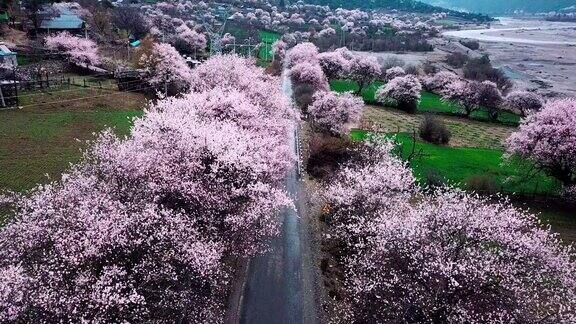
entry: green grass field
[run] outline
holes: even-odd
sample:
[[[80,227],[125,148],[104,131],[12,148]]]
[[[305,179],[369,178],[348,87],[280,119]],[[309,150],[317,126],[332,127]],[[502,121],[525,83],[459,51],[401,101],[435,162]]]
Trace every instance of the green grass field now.
[[[128,134],[134,117],[140,116],[146,101],[143,95],[134,93],[122,93],[115,91],[102,91],[86,88],[72,88],[67,91],[47,93],[24,93],[20,103],[22,109],[0,111],[0,190],[4,189],[22,191],[32,188],[37,184],[59,179],[61,173],[68,169],[70,164],[79,161],[86,146],[86,141],[95,138],[94,133],[111,126],[119,136]],[[63,101],[77,98],[84,100],[72,101]]]
[[[495,184],[500,191],[506,193],[514,193],[527,195],[538,194],[556,195],[561,187],[556,180],[542,173],[531,172],[531,164],[525,161],[517,161],[505,162],[503,150],[495,149],[440,146],[417,140],[414,148],[414,152],[422,152],[411,163],[415,176],[420,182],[425,183],[428,175],[433,173],[441,177],[448,183],[464,188],[469,180],[476,177],[485,177]],[[401,148],[401,154],[404,159],[413,151],[414,143],[411,137],[404,133],[392,135]],[[353,130],[350,135],[353,140],[362,140],[366,138],[368,132],[360,130]]]
[[[273,56],[271,50],[272,50],[272,46],[275,42],[281,38],[280,34],[274,32],[261,30],[260,35],[262,45],[259,50],[258,57],[260,60],[267,61],[271,61]]]
[[[421,113],[428,113],[454,115],[458,116],[461,115],[461,109],[457,104],[443,101],[439,95],[424,91],[421,94],[421,100],[418,107],[418,111]],[[357,92],[359,86],[355,81],[349,80],[330,80],[331,91],[346,92],[348,91]],[[385,83],[381,81],[375,81],[375,82],[364,88],[361,93],[365,103],[375,105],[381,105],[375,98],[375,94],[377,89]],[[501,112],[498,120],[500,123],[512,125],[517,125],[520,120],[519,116],[506,112]],[[479,109],[471,114],[470,118],[476,120],[488,122],[489,120],[487,109]]]

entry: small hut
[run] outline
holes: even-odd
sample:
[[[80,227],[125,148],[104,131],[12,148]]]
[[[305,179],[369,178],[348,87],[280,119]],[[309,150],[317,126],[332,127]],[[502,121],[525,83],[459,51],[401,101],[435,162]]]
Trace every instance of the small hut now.
[[[17,58],[17,53],[12,51],[8,48],[6,44],[2,43],[0,43],[0,65],[3,65],[4,67],[11,68],[15,67],[18,65]]]

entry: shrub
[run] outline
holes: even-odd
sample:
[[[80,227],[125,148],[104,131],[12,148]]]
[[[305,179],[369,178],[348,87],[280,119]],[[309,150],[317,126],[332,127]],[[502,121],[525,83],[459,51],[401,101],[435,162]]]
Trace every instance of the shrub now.
[[[469,40],[465,39],[467,40],[461,40],[460,43],[464,46],[472,50],[478,50],[480,47],[480,43],[476,40]]]
[[[446,63],[454,67],[459,68],[463,67],[468,61],[469,57],[465,54],[459,52],[455,52],[450,54],[449,54],[446,59]]]
[[[486,54],[483,57],[470,59],[464,64],[463,69],[464,77],[468,79],[479,81],[491,81],[497,84],[500,89],[504,90],[508,89],[512,87],[512,83],[506,75],[500,70],[493,67],[489,58]]]
[[[440,144],[445,145],[449,143],[452,134],[450,130],[446,126],[443,121],[432,115],[426,115],[419,128],[419,134],[422,139],[428,142],[435,144]]]
[[[498,184],[494,180],[494,179],[488,176],[484,175],[473,175],[475,176],[468,177],[465,181],[466,189],[470,191],[488,195],[495,195],[498,191]]]
[[[311,139],[310,144],[310,155],[306,167],[307,173],[314,178],[323,179],[330,177],[338,170],[340,165],[350,159],[352,155],[352,148],[354,147],[355,143],[346,138],[327,137],[320,134],[314,134]]]

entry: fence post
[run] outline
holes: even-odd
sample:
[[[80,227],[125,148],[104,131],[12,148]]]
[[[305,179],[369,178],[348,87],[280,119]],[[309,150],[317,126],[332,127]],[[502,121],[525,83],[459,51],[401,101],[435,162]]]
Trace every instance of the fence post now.
[[[14,81],[13,79],[15,92],[16,106],[20,105],[19,104],[18,89],[18,86],[15,79]]]
[[[83,81],[84,87],[87,87],[86,83],[86,79],[84,77]]]

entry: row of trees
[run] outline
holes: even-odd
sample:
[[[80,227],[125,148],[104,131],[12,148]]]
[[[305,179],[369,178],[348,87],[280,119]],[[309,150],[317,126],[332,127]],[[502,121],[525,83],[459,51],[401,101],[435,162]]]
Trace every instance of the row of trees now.
[[[330,245],[339,247],[333,251],[336,264],[344,272],[336,278],[339,284],[333,321],[343,323],[417,322],[422,323],[467,322],[543,322],[548,323],[571,322],[576,320],[576,282],[574,254],[571,248],[561,244],[555,235],[540,225],[535,217],[504,202],[495,202],[448,188],[438,189],[433,192],[419,189],[409,167],[391,154],[394,144],[374,137],[367,145],[359,149],[353,158],[338,173],[328,187],[325,196],[324,216],[329,226],[325,238]]]
[[[327,54],[338,56],[344,61],[343,65],[331,64],[331,58],[327,57],[326,53],[319,54],[316,46],[311,43],[302,43],[289,50],[285,56],[284,65],[288,72],[292,82],[295,100],[306,113],[316,130],[329,135],[340,136],[347,135],[352,125],[359,122],[364,104],[361,98],[356,97],[349,93],[343,94],[337,94],[331,91],[328,82],[326,72],[332,75],[336,73],[344,73],[340,69],[346,65],[346,71],[360,71],[365,60],[361,58],[354,57],[346,49],[347,61],[341,53],[344,49],[334,55],[334,52]],[[274,48],[284,47],[282,44]]]
[[[223,313],[223,302],[227,295],[227,285],[232,273],[229,261],[258,253],[264,249],[266,238],[279,232],[279,222],[275,214],[283,208],[291,208],[291,201],[279,185],[295,158],[288,144],[295,114],[280,88],[280,79],[266,75],[249,61],[236,56],[222,56],[210,59],[191,73],[189,83],[190,93],[161,100],[149,107],[143,117],[136,120],[130,135],[119,139],[110,130],[101,134],[86,153],[83,162],[75,166],[58,182],[36,188],[26,196],[2,196],[1,203],[10,207],[15,214],[14,219],[0,229],[0,322],[221,322]]]

